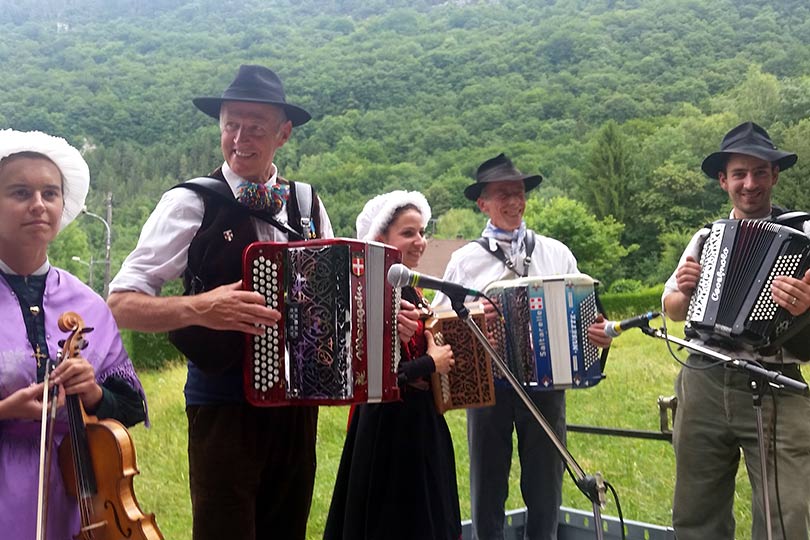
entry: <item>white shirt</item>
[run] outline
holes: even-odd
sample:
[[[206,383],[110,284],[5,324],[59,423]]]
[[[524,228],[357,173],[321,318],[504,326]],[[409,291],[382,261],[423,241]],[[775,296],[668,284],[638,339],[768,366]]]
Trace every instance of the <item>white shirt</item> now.
[[[443,279],[474,289],[483,290],[491,283],[503,279],[510,279],[518,277],[504,265],[500,260],[476,243],[472,242],[460,248],[453,253],[444,274]],[[535,245],[531,258],[528,276],[545,276],[578,272],[576,260],[571,251],[561,242],[535,233]],[[521,272],[524,270],[525,246],[521,246],[520,252],[516,256],[511,251],[511,242],[497,241],[506,257],[514,262],[517,270]],[[433,307],[450,306],[450,298],[438,291],[433,302]]]
[[[686,262],[688,256],[693,257],[696,261],[700,261],[703,244],[711,230],[705,227],[694,234],[681,256],[676,269],[666,282],[662,298],[662,312],[666,315],[663,303],[665,297],[678,290],[676,274],[679,267]],[[748,360],[754,360],[762,362],[779,362],[778,355],[764,356],[756,352],[749,346],[733,350],[717,346],[713,344],[711,348],[727,356]],[[798,358],[786,350],[782,351],[782,360],[787,363],[799,362]],[[805,221],[803,225],[803,232],[810,238],[810,221]],[[699,345],[706,345],[703,340],[697,338],[689,340]],[[735,219],[733,209],[730,214],[728,219]],[[761,219],[771,219],[770,215]]]
[[[166,282],[181,276],[188,265],[188,249],[202,223],[205,211],[204,201],[201,195],[190,189],[169,189],[162,197],[144,225],[137,245],[124,262],[119,272],[111,282],[109,288],[110,293],[116,292],[135,291],[155,296],[159,295],[162,287]],[[287,242],[287,235],[263,220],[251,218],[259,241]],[[222,166],[222,173],[235,195],[237,187],[245,180],[235,174],[225,162]],[[333,238],[333,230],[325,209],[321,202],[320,207],[321,237]],[[279,222],[287,223],[286,203],[276,217]],[[274,164],[274,173],[265,184],[269,186],[276,182],[277,170]]]

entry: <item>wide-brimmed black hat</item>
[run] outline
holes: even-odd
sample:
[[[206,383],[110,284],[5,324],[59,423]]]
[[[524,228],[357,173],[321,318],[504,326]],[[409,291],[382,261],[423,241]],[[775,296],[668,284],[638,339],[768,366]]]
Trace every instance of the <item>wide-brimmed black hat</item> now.
[[[705,174],[714,179],[718,179],[718,173],[724,170],[730,154],[741,154],[755,157],[767,161],[778,166],[780,171],[791,167],[797,162],[797,154],[778,150],[765,129],[753,122],[746,122],[734,128],[725,135],[722,142],[720,151],[713,153],[704,159],[701,167]]]
[[[311,119],[311,115],[301,107],[287,103],[282,83],[276,73],[265,67],[257,65],[241,65],[234,80],[223,93],[221,97],[197,97],[192,100],[196,107],[208,115],[218,119],[222,103],[226,101],[235,101],[271,104],[282,107],[293,126],[302,125]]]
[[[475,202],[480,196],[486,184],[495,182],[516,181],[523,181],[525,191],[527,192],[535,188],[541,183],[543,179],[541,175],[526,175],[519,171],[505,155],[502,153],[497,156],[486,161],[479,166],[476,172],[476,183],[465,188],[464,193],[465,197]]]

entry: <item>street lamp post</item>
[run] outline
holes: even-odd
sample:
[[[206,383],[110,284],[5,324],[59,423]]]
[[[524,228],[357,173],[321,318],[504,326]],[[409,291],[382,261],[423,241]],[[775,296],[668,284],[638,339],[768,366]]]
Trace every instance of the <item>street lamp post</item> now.
[[[93,265],[95,261],[91,257],[90,262],[85,261],[78,256],[72,256],[71,260],[79,263],[84,265],[88,267],[88,278],[87,282],[88,286],[92,289],[93,285]]]
[[[103,296],[106,300],[109,291],[111,255],[111,230],[109,222],[99,215],[88,211],[86,207],[83,207],[82,213],[97,219],[103,223],[106,231],[105,246],[105,263],[103,287]],[[111,219],[111,211],[112,193],[108,191],[107,198],[107,211],[108,219]]]

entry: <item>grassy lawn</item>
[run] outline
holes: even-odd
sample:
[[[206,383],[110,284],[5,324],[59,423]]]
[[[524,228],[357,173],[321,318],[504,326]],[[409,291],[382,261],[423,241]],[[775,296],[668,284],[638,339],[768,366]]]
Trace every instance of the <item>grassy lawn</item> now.
[[[186,450],[186,424],[182,393],[186,368],[179,364],[161,371],[140,374],[148,395],[152,427],[148,430],[140,426],[133,429],[141,475],[137,477],[135,487],[142,509],[156,513],[158,522],[167,540],[191,539],[191,527]],[[629,332],[616,340],[607,365],[607,378],[593,389],[568,392],[568,423],[652,430],[658,430],[657,398],[673,394],[673,382],[679,367],[668,354],[666,344],[637,332]],[[618,492],[625,518],[659,524],[670,524],[674,463],[672,448],[665,442],[571,433],[568,440],[568,449],[587,473],[601,472]],[[318,471],[307,537],[314,539],[321,537],[343,444],[348,409],[343,407],[322,407],[320,415],[318,449]],[[462,518],[469,519],[468,466],[464,412],[454,411],[446,416],[454,438]],[[750,539],[750,489],[742,467],[735,504],[738,527],[737,539]],[[564,484],[564,505],[589,510],[591,505],[567,477]],[[507,508],[523,507],[519,489],[518,464],[514,460]],[[605,515],[616,515],[615,503],[610,499]]]

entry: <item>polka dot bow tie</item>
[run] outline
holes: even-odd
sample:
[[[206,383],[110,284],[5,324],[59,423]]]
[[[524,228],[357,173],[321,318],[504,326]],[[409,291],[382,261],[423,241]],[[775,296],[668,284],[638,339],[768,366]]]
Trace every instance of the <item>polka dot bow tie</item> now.
[[[274,215],[280,211],[289,197],[289,186],[276,183],[269,187],[264,184],[249,182],[243,182],[237,188],[237,200],[244,205],[253,210],[268,211]]]

